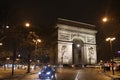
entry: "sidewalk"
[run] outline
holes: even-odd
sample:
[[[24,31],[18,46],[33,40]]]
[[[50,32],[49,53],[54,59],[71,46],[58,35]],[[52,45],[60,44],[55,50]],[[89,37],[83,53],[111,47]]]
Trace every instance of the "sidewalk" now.
[[[11,72],[12,71],[8,69],[6,70],[0,69],[0,80],[4,80],[2,79],[7,80],[18,80],[15,78],[19,78],[22,77],[26,75],[36,74],[40,69],[33,70],[32,69],[30,73],[27,73],[27,70],[23,70],[19,69],[14,71],[14,75],[12,77]]]
[[[98,69],[95,69],[97,70],[101,73],[102,73],[107,76],[113,79],[118,78],[120,78],[120,71],[114,71],[114,76],[112,71],[105,71],[105,72],[101,69],[102,70]]]
[[[112,72],[113,71],[105,71],[107,72],[102,72],[107,76],[112,78],[112,79],[116,78],[120,78],[120,72],[116,71],[114,71],[114,76]]]
[[[34,70],[29,73],[26,72],[22,74],[17,74],[12,77],[11,75],[10,79],[18,80],[17,79],[25,76],[28,75],[36,74],[39,70],[40,69],[35,69],[37,70]]]

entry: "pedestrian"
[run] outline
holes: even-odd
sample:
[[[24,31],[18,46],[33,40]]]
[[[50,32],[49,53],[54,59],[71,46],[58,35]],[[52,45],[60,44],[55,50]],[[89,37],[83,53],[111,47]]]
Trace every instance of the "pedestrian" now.
[[[106,70],[105,63],[103,63],[103,70],[105,73]]]

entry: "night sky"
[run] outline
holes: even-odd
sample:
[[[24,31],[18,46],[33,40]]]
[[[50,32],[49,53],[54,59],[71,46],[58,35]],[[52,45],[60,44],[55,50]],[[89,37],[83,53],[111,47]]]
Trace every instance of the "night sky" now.
[[[120,49],[120,42],[119,44],[120,38],[119,40],[120,32],[119,34],[120,28],[120,0],[0,0],[0,25],[7,24],[11,24],[20,25],[26,23],[24,22],[29,22],[33,25],[39,27],[45,26],[48,27],[54,25],[56,22],[57,18],[63,18],[76,21],[87,23],[95,25],[98,29],[97,40],[97,46],[99,58],[101,58],[102,57],[106,59],[107,59],[113,54],[109,55],[109,45],[105,40],[106,37],[113,36],[117,37],[117,38],[113,45],[114,45],[115,49],[113,48],[115,51],[113,52],[115,52]],[[109,22],[107,23],[102,23],[101,20],[103,16],[108,16],[109,20]],[[106,56],[104,57],[102,56]],[[43,26],[40,26],[41,25]]]
[[[115,16],[119,16],[119,13],[118,12],[120,8],[119,3],[120,5],[120,1],[118,0],[91,0],[93,1],[87,0],[18,0],[0,0],[0,20],[1,20],[7,23],[7,21],[10,22],[14,21],[13,22],[13,23],[16,22],[20,24],[25,21],[27,20],[34,24],[41,24],[45,25],[50,24],[59,17],[72,20],[88,23],[93,24],[97,24],[97,22],[99,22],[104,15]]]

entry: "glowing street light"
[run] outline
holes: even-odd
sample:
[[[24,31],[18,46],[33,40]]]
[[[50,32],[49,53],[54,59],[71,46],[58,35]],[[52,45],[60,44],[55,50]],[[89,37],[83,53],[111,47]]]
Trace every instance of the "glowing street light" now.
[[[39,39],[33,39],[33,43],[34,41],[36,45],[42,41]]]
[[[28,23],[25,24],[26,27],[30,27],[30,24]]]
[[[4,45],[2,44],[4,43],[0,43],[0,46]]]
[[[41,42],[41,40],[39,39],[37,39],[37,42]]]
[[[38,42],[39,43],[41,43],[41,40],[39,39],[33,39],[33,41],[35,44],[35,51],[37,51]]]
[[[101,20],[104,22],[107,22],[108,21],[107,17],[105,17]]]
[[[106,38],[106,41],[113,41],[117,38],[113,37],[114,38],[109,37],[110,38]]]
[[[9,28],[9,26],[6,26],[6,28]]]

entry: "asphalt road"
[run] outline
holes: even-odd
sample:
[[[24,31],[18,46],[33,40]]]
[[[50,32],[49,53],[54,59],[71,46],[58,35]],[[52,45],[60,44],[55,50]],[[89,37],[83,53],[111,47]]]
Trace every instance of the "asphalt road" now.
[[[86,68],[80,69],[65,68],[63,69],[59,69],[58,68],[56,77],[57,79],[55,80],[111,80],[111,78],[106,76],[103,74],[93,69]],[[37,74],[39,70],[38,70],[36,71],[35,71],[29,74],[24,74],[23,76],[23,74],[15,76],[14,77],[10,79],[11,78],[1,79],[4,80],[39,80],[38,77],[38,75]]]
[[[78,70],[75,80],[111,80],[111,78],[107,76],[100,72],[93,69],[80,69],[82,70]]]

